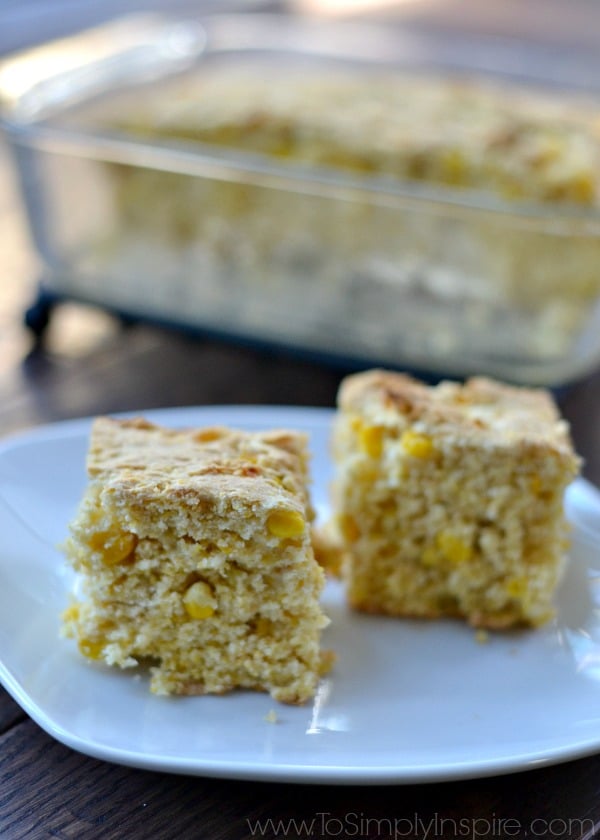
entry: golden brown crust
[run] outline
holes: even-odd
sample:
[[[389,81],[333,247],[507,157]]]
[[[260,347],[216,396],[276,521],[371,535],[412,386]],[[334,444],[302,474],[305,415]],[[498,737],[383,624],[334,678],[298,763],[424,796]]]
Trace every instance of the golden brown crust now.
[[[101,479],[116,497],[133,498],[140,504],[160,496],[200,503],[217,495],[242,497],[250,503],[262,504],[268,499],[274,504],[285,501],[294,504],[294,497],[300,492],[304,499],[308,438],[304,434],[282,430],[250,434],[222,427],[209,427],[201,429],[175,429],[160,427],[143,418],[121,419],[102,417],[94,420],[87,463],[90,478]]]
[[[550,393],[543,389],[533,389],[509,385],[484,377],[473,377],[463,384],[453,381],[443,381],[435,387],[430,387],[405,374],[377,369],[347,377],[339,388],[338,405],[344,411],[355,411],[390,426],[397,419],[411,424],[420,423],[423,430],[435,429],[437,435],[452,437],[458,436],[491,445],[519,446],[531,453],[552,451],[573,459],[574,470],[580,463],[574,452],[567,425],[561,417]]]

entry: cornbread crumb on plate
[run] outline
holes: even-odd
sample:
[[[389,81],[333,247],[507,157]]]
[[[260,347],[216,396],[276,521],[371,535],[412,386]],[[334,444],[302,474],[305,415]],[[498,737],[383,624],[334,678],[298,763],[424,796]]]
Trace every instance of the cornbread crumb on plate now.
[[[99,417],[93,424],[87,462],[89,482],[64,549],[68,559],[79,574],[83,596],[64,611],[64,634],[75,639],[83,656],[125,668],[147,663],[151,666],[151,690],[158,694],[224,693],[237,687],[267,691],[278,701],[301,704],[314,694],[320,675],[332,659],[320,651],[320,633],[328,622],[318,603],[325,576],[314,557],[311,541],[312,510],[307,490],[308,456],[306,436],[293,431],[245,432],[219,427],[181,431],[157,426],[141,418],[122,420]]]
[[[567,528],[563,513],[563,491],[578,472],[579,460],[572,447],[567,427],[548,392],[508,386],[485,378],[471,378],[464,385],[447,381],[431,388],[404,374],[373,370],[347,377],[339,387],[339,408],[333,434],[334,473],[332,530],[343,554],[342,572],[351,606],[368,612],[417,617],[463,616],[475,627],[504,628],[516,625],[541,625],[554,614],[553,599],[564,563]]]

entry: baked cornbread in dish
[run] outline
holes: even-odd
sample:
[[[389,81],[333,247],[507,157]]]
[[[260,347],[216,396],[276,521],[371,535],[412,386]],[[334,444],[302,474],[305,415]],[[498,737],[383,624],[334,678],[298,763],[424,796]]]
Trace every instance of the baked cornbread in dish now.
[[[376,174],[498,193],[505,198],[583,204],[598,203],[599,193],[600,138],[597,125],[598,111],[570,97],[483,80],[358,68],[311,67],[304,63],[277,65],[239,60],[204,67],[188,77],[165,85],[164,90],[130,104],[119,125],[144,136],[196,141],[272,156],[295,163],[314,164],[366,174]]]
[[[111,99],[110,127],[131,140],[217,159],[245,177],[191,177],[181,172],[110,163],[106,170],[117,224],[102,253],[130,265],[145,254],[150,272],[176,263],[179,273],[164,288],[178,284],[191,309],[264,337],[332,351],[336,354],[462,376],[481,371],[503,378],[544,383],[544,366],[555,369],[575,348],[574,342],[589,321],[600,291],[599,240],[576,214],[594,214],[600,202],[600,143],[597,108],[586,107],[575,98],[485,81],[389,72],[359,66],[241,59],[216,60],[134,102],[125,100],[118,115]],[[168,296],[161,304],[171,311],[181,299]],[[179,256],[170,259],[156,252],[162,245]],[[245,306],[232,307],[233,293],[239,291]],[[279,188],[271,189],[265,172],[271,172]],[[346,191],[341,201],[331,179]]]
[[[527,73],[516,76],[511,50],[481,64],[481,43],[450,57],[437,38],[393,33],[387,26],[282,16],[210,15],[197,22],[159,23],[151,38],[102,37],[102,58],[77,35],[72,44],[80,69],[71,75],[34,55],[14,57],[0,73],[0,96],[9,102],[4,123],[20,164],[34,240],[47,267],[45,283],[58,299],[73,297],[133,316],[322,355],[344,364],[418,370],[456,378],[482,374],[527,385],[558,386],[581,377],[600,363],[600,98],[587,76],[577,82],[569,62],[548,62],[547,50],[530,50]],[[185,31],[194,51],[185,58],[173,45]],[[94,195],[86,214],[72,214],[83,196]],[[43,330],[46,319],[38,317],[31,326]],[[37,178],[28,177],[33,157]]]
[[[236,687],[268,691],[275,700],[301,704],[313,695],[328,657],[320,651],[320,633],[328,622],[318,603],[325,577],[314,557],[311,540],[312,511],[307,490],[308,457],[306,436],[288,430],[250,433],[218,427],[180,430],[159,427],[141,418],[121,420],[99,417],[93,424],[87,460],[89,482],[66,544],[66,556],[80,576],[82,596],[64,611],[64,634],[74,638],[84,656],[123,668],[150,663],[152,691],[159,694],[224,693]]]
[[[432,388],[400,373],[374,370],[348,377],[341,383],[333,440],[336,473],[333,490],[334,528],[344,552],[342,572],[350,605],[363,611],[403,616],[425,617],[462,616],[475,626],[499,629],[519,625],[541,625],[554,614],[553,600],[565,558],[567,528],[563,512],[563,493],[578,471],[579,461],[570,442],[568,429],[548,392],[507,386],[485,378],[472,378],[464,384],[446,381]]]

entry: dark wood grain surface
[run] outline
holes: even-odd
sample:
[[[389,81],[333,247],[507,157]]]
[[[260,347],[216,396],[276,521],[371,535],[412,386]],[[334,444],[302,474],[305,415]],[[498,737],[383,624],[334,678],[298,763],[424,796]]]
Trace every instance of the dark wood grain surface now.
[[[254,837],[394,837],[393,821],[398,819],[396,837],[440,838],[525,837],[592,839],[600,825],[600,755],[504,777],[443,784],[397,787],[301,786],[193,778],[136,770],[99,761],[76,753],[49,737],[0,688],[0,839],[26,838],[145,838],[204,838],[229,840]],[[216,344],[138,324],[126,329],[108,316],[69,305],[61,308],[53,319],[44,348],[35,349],[21,323],[22,311],[32,295],[37,266],[26,233],[5,157],[0,146],[0,274],[0,436],[49,421],[121,410],[196,404],[290,404],[332,406],[341,372],[289,358]],[[572,425],[576,445],[586,460],[583,473],[600,486],[600,377],[598,373],[561,394],[561,404]],[[256,829],[256,820],[274,821],[261,832]]]

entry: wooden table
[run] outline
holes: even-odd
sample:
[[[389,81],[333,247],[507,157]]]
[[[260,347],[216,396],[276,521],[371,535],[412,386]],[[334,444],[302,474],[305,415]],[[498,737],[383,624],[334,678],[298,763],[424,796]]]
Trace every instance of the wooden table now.
[[[591,840],[600,825],[600,755],[505,777],[439,784],[392,787],[301,786],[195,778],[140,771],[105,763],[76,753],[50,738],[0,689],[0,839],[27,838],[128,838],[206,838],[293,837],[391,837],[387,821],[397,819],[399,837],[506,837]],[[35,261],[25,236],[6,164],[0,150],[0,272],[4,281],[0,297],[0,436],[38,424],[74,416],[171,405],[240,403],[332,406],[341,372],[299,361],[206,342],[142,325],[125,328],[104,315],[66,306],[55,315],[44,349],[33,349],[19,321],[30,294]],[[584,475],[600,486],[600,375],[595,375],[561,395],[561,404],[572,425],[576,445],[586,460]],[[265,826],[262,835],[251,828],[255,820],[283,821],[279,830]]]

